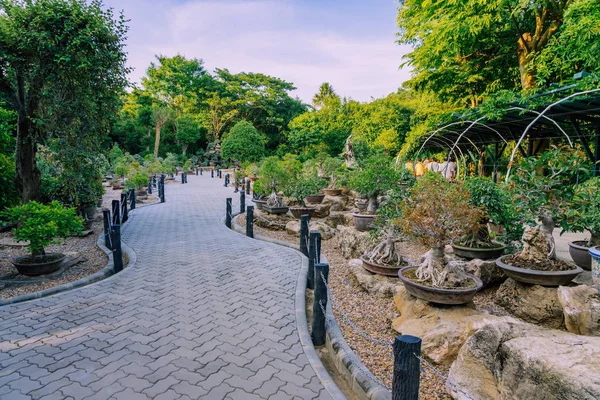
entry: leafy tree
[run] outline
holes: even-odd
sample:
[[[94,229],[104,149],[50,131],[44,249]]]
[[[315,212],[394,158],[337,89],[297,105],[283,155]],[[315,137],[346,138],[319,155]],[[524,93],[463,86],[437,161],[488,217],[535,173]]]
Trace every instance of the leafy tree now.
[[[232,159],[240,161],[246,161],[255,162],[259,161],[263,158],[265,153],[264,136],[259,133],[249,121],[240,121],[232,128],[230,133],[223,142],[221,149],[221,154],[224,159]]]
[[[182,145],[182,153],[185,155],[189,146],[190,145],[197,142],[203,135],[204,131],[193,118],[189,117],[180,117],[177,121],[177,125],[178,127],[176,135],[177,135],[177,139]]]
[[[340,98],[335,92],[332,86],[327,82],[325,82],[320,85],[319,90],[313,97],[312,101],[314,107],[318,109],[324,105],[327,99],[336,98]]]
[[[378,197],[394,187],[401,180],[401,175],[393,168],[391,158],[383,154],[375,154],[367,159],[363,164],[360,169],[355,170],[350,177],[349,186],[362,195],[369,197],[369,202],[367,211],[373,213],[377,211],[378,205]]]
[[[82,148],[93,147],[108,130],[112,116],[117,114],[120,100],[119,96],[127,82],[126,54],[123,49],[127,28],[122,14],[115,20],[111,9],[105,9],[100,1],[68,0],[41,0],[37,1],[13,0],[2,0],[0,4],[0,95],[18,115],[15,162],[17,187],[25,201],[40,199],[41,176],[36,164],[36,156],[39,145],[52,135],[66,138],[69,143],[76,137],[76,144]]]
[[[16,204],[19,197],[14,182],[14,132],[16,125],[16,117],[15,113],[4,109],[0,107],[0,189],[0,211],[6,208]]]

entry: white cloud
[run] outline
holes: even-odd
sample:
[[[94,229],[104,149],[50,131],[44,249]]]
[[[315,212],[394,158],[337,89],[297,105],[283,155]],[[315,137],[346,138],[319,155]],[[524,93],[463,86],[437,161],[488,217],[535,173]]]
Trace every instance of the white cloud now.
[[[161,2],[149,6],[138,0],[127,0],[114,7],[125,9],[125,15],[132,19],[129,44],[130,64],[136,68],[131,78],[138,81],[155,54],[174,55],[178,53],[204,59],[207,69],[226,68],[235,73],[243,71],[264,73],[293,82],[298,89],[293,93],[308,103],[322,82],[329,81],[339,94],[365,102],[372,97],[381,97],[397,89],[410,76],[408,71],[398,69],[402,56],[408,50],[394,43],[393,31],[389,37],[362,39],[361,32],[356,32],[356,37],[344,36],[333,28],[316,26],[306,19],[306,10],[300,10],[290,1],[211,2],[193,1],[178,5]]]

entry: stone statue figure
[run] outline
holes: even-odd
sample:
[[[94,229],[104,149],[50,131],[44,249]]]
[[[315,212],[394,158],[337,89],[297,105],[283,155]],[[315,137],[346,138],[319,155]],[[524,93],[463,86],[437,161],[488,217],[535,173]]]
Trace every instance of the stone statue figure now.
[[[346,162],[346,167],[350,168],[354,168],[358,167],[357,161],[356,161],[353,150],[352,146],[353,146],[351,141],[352,135],[350,135],[347,139],[345,145],[345,152],[341,155],[345,158]]]

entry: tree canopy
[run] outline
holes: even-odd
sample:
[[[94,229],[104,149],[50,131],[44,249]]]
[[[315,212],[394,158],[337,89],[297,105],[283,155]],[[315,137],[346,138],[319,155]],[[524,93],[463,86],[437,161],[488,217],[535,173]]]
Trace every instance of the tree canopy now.
[[[240,121],[232,128],[229,134],[223,142],[221,152],[223,158],[239,161],[258,162],[265,156],[265,147],[264,143],[265,139],[251,123],[247,121]]]

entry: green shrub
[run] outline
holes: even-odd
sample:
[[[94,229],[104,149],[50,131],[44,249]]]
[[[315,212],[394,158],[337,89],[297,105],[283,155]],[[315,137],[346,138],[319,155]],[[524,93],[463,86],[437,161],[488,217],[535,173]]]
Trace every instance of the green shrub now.
[[[265,151],[265,138],[249,121],[240,121],[232,128],[229,134],[224,140],[221,149],[221,155],[224,160],[231,160],[256,162],[264,157]]]
[[[391,158],[382,154],[378,154],[368,158],[363,164],[361,168],[353,171],[351,174],[348,184],[350,188],[355,190],[360,194],[369,198],[368,212],[375,212],[378,206],[377,201],[378,196],[397,186],[401,179],[400,173],[393,168]]]
[[[45,254],[45,249],[48,245],[60,243],[60,239],[72,235],[81,233],[83,221],[81,217],[77,216],[74,208],[66,208],[56,201],[46,205],[32,201],[24,205],[13,208],[7,211],[6,215],[11,222],[17,224],[18,227],[13,230],[14,238],[18,241],[29,241],[28,248],[32,257]]]
[[[289,197],[293,197],[302,202],[306,196],[317,194],[320,189],[323,188],[324,184],[323,180],[316,177],[301,177],[292,184],[285,187],[284,190],[284,194]]]

